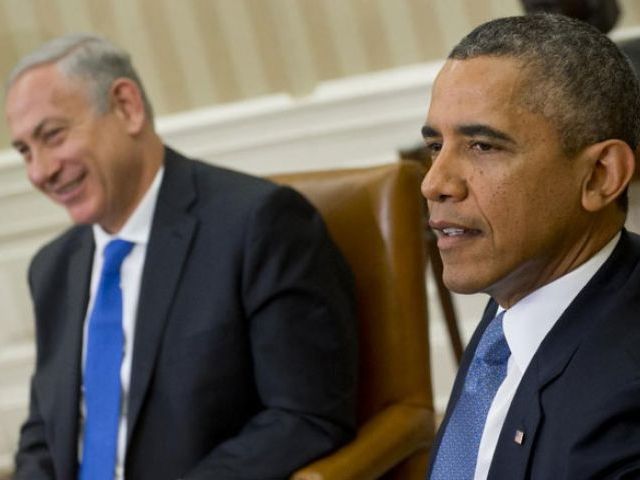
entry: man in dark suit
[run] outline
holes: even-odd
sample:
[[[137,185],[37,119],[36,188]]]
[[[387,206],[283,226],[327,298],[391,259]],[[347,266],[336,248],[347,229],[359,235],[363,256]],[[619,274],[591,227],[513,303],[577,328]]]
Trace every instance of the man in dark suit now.
[[[255,479],[286,479],[296,468],[338,447],[353,435],[356,357],[356,332],[350,273],[327,233],[319,214],[297,193],[262,180],[190,160],[164,146],[153,128],[152,109],[127,54],[104,39],[78,34],[53,40],[21,61],[8,79],[5,109],[14,147],[22,154],[31,183],[66,209],[76,225],[44,247],[34,258],[28,274],[36,318],[37,357],[28,419],[22,428],[16,462],[16,479]],[[113,248],[122,250],[118,261],[112,259]]]
[[[492,298],[467,348],[434,446],[428,473],[430,480],[501,479],[640,479],[640,238],[623,230],[627,207],[626,188],[633,174],[640,119],[640,90],[632,69],[616,46],[593,26],[560,15],[533,15],[498,19],[479,26],[454,47],[435,82],[423,135],[434,162],[421,187],[430,207],[430,223],[437,233],[447,287],[460,293],[487,292]]]

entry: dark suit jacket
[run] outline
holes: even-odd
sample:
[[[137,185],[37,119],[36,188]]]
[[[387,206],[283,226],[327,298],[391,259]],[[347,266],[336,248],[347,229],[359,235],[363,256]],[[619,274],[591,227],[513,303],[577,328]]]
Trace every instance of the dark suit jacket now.
[[[356,332],[350,272],[330,240],[319,214],[294,191],[266,181],[189,160],[167,148],[164,179],[159,194],[146,255],[138,307],[128,411],[128,443],[125,468],[126,479],[284,479],[297,467],[345,443],[353,435],[356,358]],[[21,434],[17,463],[17,478],[71,480],[77,476],[77,456],[82,330],[87,306],[94,245],[90,226],[75,226],[45,247],[33,259],[29,276],[36,317],[37,363],[32,382],[30,412]]]
[[[541,480],[640,479],[640,237],[623,231],[621,240],[610,257],[565,311],[543,341],[528,367],[516,392],[498,440],[488,477],[492,480],[508,480],[531,479]],[[479,326],[471,339],[456,379],[445,417],[432,451],[432,462],[436,455],[442,435],[461,390],[470,363],[482,333],[496,313],[497,304],[490,302]],[[521,446],[513,440],[518,430],[525,433]]]

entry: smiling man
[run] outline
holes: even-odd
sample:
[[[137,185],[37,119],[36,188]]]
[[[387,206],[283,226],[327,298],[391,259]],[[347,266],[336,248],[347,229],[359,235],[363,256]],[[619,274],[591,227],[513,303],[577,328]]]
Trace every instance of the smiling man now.
[[[330,238],[318,213],[297,192],[262,180],[188,159],[163,144],[154,127],[151,107],[127,53],[101,37],[72,35],[52,40],[24,58],[8,78],[5,110],[13,145],[23,157],[30,182],[54,202],[66,209],[75,225],[37,252],[28,271],[36,322],[37,362],[32,381],[29,415],[22,429],[16,460],[16,480],[191,480],[286,479],[298,467],[342,445],[353,435],[356,386],[356,324],[350,272]]]
[[[428,474],[432,480],[603,479],[640,478],[640,238],[623,229],[627,207],[626,188],[632,176],[640,123],[640,90],[631,68],[615,45],[592,26],[555,14],[498,19],[477,27],[454,48],[436,80],[423,136],[434,161],[421,187],[430,209],[430,224],[437,233],[446,286],[459,293],[487,292],[492,298],[465,353],[434,448]]]

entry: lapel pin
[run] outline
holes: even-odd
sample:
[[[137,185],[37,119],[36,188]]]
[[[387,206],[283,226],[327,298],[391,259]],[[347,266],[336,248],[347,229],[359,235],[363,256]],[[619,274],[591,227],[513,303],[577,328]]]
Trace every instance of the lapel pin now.
[[[513,441],[519,445],[522,445],[524,441],[524,432],[520,430],[516,430],[515,436]]]

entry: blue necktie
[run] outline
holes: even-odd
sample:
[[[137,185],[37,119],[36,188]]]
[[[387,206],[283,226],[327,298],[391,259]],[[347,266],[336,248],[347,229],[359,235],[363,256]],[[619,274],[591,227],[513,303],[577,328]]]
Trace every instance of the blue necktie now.
[[[133,247],[133,243],[117,239],[108,243],[104,250],[104,261],[98,288],[89,322],[84,378],[84,393],[86,409],[86,416],[84,426],[83,453],[79,476],[79,480],[113,480],[115,472],[118,429],[119,424],[121,392],[120,372],[124,345],[124,339],[122,323],[122,295],[120,287],[120,266]]]
[[[497,391],[506,376],[508,359],[511,354],[504,335],[502,322],[504,310],[491,321],[482,336],[467,374],[463,388],[445,431],[437,454],[431,476],[431,480],[471,480],[474,476],[480,442],[489,409]]]

